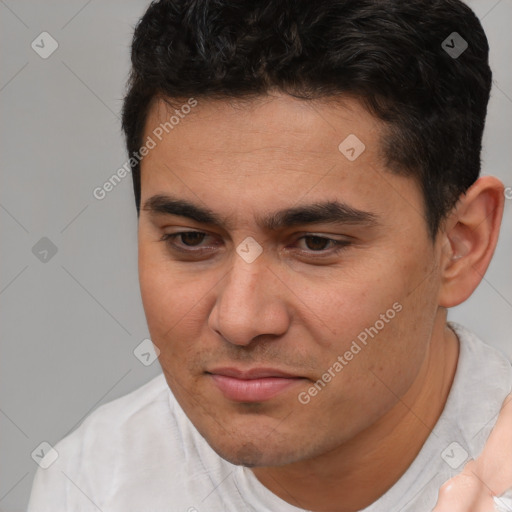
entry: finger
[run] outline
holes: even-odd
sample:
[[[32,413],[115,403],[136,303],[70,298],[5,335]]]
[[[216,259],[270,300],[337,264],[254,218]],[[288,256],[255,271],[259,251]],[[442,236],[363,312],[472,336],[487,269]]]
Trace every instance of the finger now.
[[[478,478],[472,474],[462,473],[447,481],[440,489],[437,504],[432,512],[494,512],[494,503],[489,492]]]

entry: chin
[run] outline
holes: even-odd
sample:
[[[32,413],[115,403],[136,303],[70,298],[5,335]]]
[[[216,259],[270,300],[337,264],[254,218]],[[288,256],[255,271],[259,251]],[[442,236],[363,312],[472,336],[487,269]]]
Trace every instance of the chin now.
[[[222,458],[235,465],[250,467],[279,466],[291,463],[297,460],[297,450],[283,451],[282,445],[279,452],[273,443],[264,442],[263,440],[257,443],[249,441],[234,443],[230,445],[223,445],[219,446],[214,443],[209,443],[212,448]]]
[[[221,457],[232,464],[249,467],[280,466],[296,462],[308,455],[300,448],[301,440],[294,437],[291,432],[277,432],[274,424],[271,428],[259,428],[255,426],[242,430],[239,426],[236,430],[227,428],[220,436],[218,431],[214,432],[209,430],[200,432],[211,448]]]

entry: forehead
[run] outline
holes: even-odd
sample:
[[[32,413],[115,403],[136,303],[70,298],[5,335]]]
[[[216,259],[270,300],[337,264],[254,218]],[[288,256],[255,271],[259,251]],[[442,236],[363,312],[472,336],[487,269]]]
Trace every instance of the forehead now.
[[[149,135],[160,127],[164,129],[162,135],[170,145],[185,142],[199,152],[226,152],[235,157],[239,153],[265,150],[269,151],[290,150],[297,154],[308,153],[319,158],[337,155],[339,143],[352,133],[365,141],[366,148],[372,153],[379,150],[380,132],[383,127],[381,121],[367,111],[357,99],[349,97],[340,97],[321,100],[301,100],[279,92],[251,99],[231,99],[227,100],[197,99],[195,108],[188,108],[189,98],[173,99],[168,103],[162,99],[155,100],[152,104],[146,120],[145,134]]]
[[[355,99],[345,98],[338,101],[304,101],[280,94],[248,101],[196,100],[198,104],[191,109],[182,107],[189,99],[173,100],[172,107],[163,101],[154,101],[145,125],[144,140],[152,136],[156,145],[143,160],[141,165],[142,205],[152,196],[172,192],[173,196],[209,206],[210,210],[225,213],[234,209],[244,209],[256,218],[260,212],[323,200],[339,201],[352,208],[372,212],[385,212],[406,198],[405,204],[422,203],[417,188],[410,178],[394,175],[385,169],[381,151],[382,124]]]
[[[290,180],[304,179],[308,176],[323,176],[327,174],[340,180],[348,176],[363,176],[370,166],[382,167],[380,147],[380,126],[378,120],[367,112],[356,100],[346,98],[327,102],[299,100],[282,93],[249,100],[196,100],[196,106],[189,109],[187,99],[172,99],[172,106],[161,100],[153,102],[147,117],[144,138],[153,137],[156,147],[143,159],[141,167],[152,171],[166,165],[174,172],[203,173],[204,179],[210,182],[226,179],[230,181],[253,177],[257,180],[275,180],[275,185],[292,187]],[[142,178],[150,178],[150,172],[142,173]]]

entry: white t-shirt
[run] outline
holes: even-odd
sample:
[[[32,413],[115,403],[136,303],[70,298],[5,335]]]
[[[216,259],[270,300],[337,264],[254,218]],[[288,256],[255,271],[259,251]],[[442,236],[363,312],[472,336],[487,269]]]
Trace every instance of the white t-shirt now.
[[[161,374],[133,392],[98,408],[74,431],[54,447],[59,455],[56,461],[46,469],[38,468],[34,481],[28,512],[80,512],[84,511],[119,512],[242,512],[246,511],[297,512],[302,511],[276,496],[259,482],[249,468],[233,465],[217,455],[197,431],[178,404]],[[512,388],[512,365],[504,355],[482,342],[462,326],[450,323],[460,339],[460,354],[454,382],[441,417],[417,457],[402,477],[378,500],[366,508],[363,512],[431,512],[436,502],[440,485],[459,472],[468,456],[474,458],[479,455],[497,418],[502,402]]]

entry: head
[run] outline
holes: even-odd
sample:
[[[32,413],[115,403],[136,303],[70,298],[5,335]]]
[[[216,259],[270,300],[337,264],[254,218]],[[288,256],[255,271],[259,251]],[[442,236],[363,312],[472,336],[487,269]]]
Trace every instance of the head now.
[[[194,425],[221,456],[239,465],[281,465],[315,456],[355,437],[383,416],[411,386],[426,360],[433,332],[446,321],[446,309],[465,300],[478,284],[489,263],[497,238],[503,204],[501,184],[493,178],[479,178],[482,135],[491,81],[486,37],[478,20],[469,8],[457,0],[379,1],[360,0],[233,2],[225,0],[197,2],[185,0],[153,2],[136,28],[132,50],[132,71],[122,113],[139,217],[139,276],[148,326],[169,386]],[[297,377],[281,389],[271,382],[266,398],[236,398],[215,375],[222,367],[240,370],[269,369]],[[441,44],[456,31],[469,45],[456,59]]]

